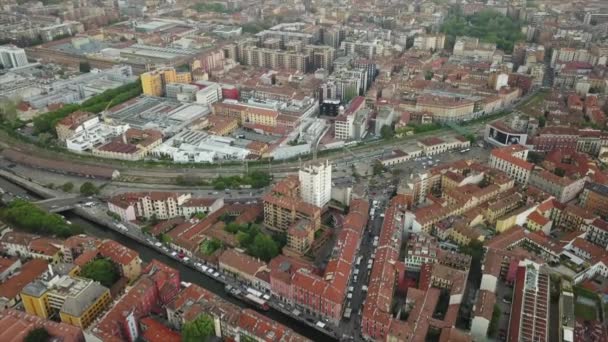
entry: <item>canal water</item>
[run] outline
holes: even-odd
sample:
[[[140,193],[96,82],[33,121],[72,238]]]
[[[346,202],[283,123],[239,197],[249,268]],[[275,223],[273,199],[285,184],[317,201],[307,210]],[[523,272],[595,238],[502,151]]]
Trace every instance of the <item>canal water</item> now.
[[[68,211],[61,214],[75,225],[82,227],[86,234],[100,238],[106,238],[114,240],[138,252],[141,259],[146,262],[156,259],[179,271],[180,275],[182,281],[194,283],[241,307],[249,307],[248,305],[229,295],[225,292],[222,284],[200,273],[159,252],[121,234],[92,222],[88,221],[73,213]],[[266,316],[292,329],[298,333],[314,341],[333,341],[333,339],[306,325],[279,312],[272,309],[261,313]],[[15,195],[26,196],[34,201],[42,198],[15,184],[9,182],[5,179],[0,177],[0,188]]]

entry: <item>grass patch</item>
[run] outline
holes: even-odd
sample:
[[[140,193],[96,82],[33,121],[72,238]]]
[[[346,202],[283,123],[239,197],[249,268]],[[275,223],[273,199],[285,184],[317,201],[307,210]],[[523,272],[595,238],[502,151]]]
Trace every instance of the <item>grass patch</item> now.
[[[575,317],[584,319],[585,320],[596,320],[597,318],[597,312],[596,307],[587,305],[586,304],[576,303],[575,306]]]

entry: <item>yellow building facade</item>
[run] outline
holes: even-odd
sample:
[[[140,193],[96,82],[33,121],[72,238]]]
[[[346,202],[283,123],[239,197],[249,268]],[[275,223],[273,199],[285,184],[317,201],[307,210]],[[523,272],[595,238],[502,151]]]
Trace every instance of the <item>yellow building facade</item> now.
[[[141,74],[140,78],[142,87],[143,94],[151,96],[163,96],[165,92],[165,85],[173,83],[182,83],[187,84],[192,82],[192,77],[190,72],[178,72],[173,68],[165,68],[151,71]]]
[[[86,329],[98,316],[104,312],[111,303],[112,300],[109,289],[92,280],[82,278],[67,276],[56,276],[49,280],[38,280],[29,284],[22,290],[21,295],[23,305],[26,312],[44,318],[49,318],[58,312],[62,322],[77,326]]]

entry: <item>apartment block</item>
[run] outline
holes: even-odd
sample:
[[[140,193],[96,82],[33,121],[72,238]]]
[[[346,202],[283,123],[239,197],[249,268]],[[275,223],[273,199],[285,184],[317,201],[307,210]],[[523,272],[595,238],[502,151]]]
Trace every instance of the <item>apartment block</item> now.
[[[4,45],[0,47],[0,63],[4,69],[8,69],[17,68],[28,64],[26,53],[24,49],[13,45]]]
[[[528,149],[521,145],[512,145],[504,147],[493,149],[490,156],[489,164],[490,166],[506,173],[518,183],[525,185],[527,184],[534,168],[534,164],[527,162]]]
[[[150,96],[163,96],[165,93],[165,85],[173,83],[180,83],[187,84],[192,82],[192,75],[188,72],[178,72],[173,68],[163,68],[143,73],[140,76],[143,93]]]
[[[85,330],[111,303],[111,298],[109,289],[92,280],[81,278],[66,276],[55,276],[50,279],[40,280],[35,281],[29,284],[22,290],[21,295],[22,301],[26,312],[43,318],[48,318],[53,316],[58,312],[62,322],[77,326]]]
[[[299,170],[298,175],[300,186],[300,196],[304,202],[308,203],[321,208],[325,207],[329,202],[331,198],[332,178],[332,166],[328,159],[325,162],[315,163],[305,166]]]
[[[598,215],[603,217],[608,218],[608,185],[604,185],[599,183],[590,182],[586,182],[584,186],[583,190],[579,198],[579,202],[581,207],[586,209]]]
[[[278,231],[285,232],[298,220],[303,219],[309,220],[316,231],[320,226],[321,208],[302,200],[299,195],[299,191],[300,185],[298,179],[294,177],[289,177],[275,184],[271,191],[265,194],[262,199],[264,204],[264,224],[270,229]]]

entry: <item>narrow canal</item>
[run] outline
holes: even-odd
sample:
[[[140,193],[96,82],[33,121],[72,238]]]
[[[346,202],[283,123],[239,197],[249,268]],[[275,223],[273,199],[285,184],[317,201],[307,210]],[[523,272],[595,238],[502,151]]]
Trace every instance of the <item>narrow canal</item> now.
[[[63,215],[75,225],[82,227],[86,234],[100,238],[106,238],[114,240],[138,252],[142,261],[147,262],[156,259],[179,271],[182,281],[194,283],[218,295],[224,299],[242,307],[249,307],[248,305],[229,295],[225,292],[222,284],[184,265],[179,262],[160,253],[155,250],[121,234],[92,222],[85,220],[79,216],[71,212],[64,212]],[[314,341],[334,341],[331,338],[308,326],[277,311],[271,310],[260,313],[292,329],[298,333]],[[35,201],[42,198],[13,183],[5,179],[0,177],[0,188],[7,192]]]

